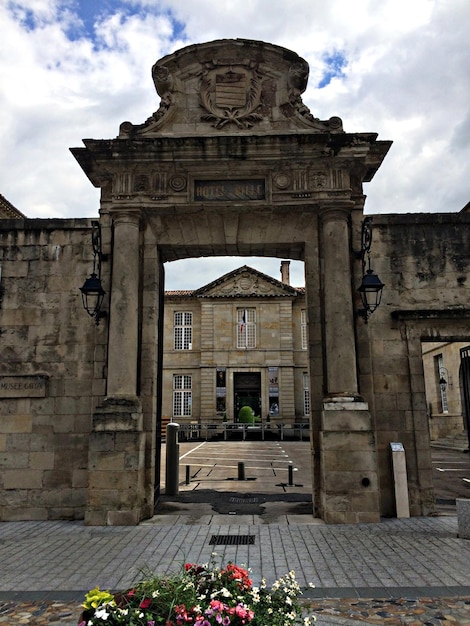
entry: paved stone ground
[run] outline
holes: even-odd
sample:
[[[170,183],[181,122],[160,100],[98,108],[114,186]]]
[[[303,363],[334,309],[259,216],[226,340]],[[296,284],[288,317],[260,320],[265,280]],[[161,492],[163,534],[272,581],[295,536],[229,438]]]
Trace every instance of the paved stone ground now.
[[[173,571],[185,562],[209,562],[215,550],[217,562],[233,561],[251,568],[254,582],[266,577],[269,583],[294,568],[300,586],[306,589],[305,598],[323,604],[335,619],[348,619],[351,624],[355,618],[344,615],[358,607],[346,607],[344,598],[371,598],[389,600],[389,604],[380,604],[381,610],[390,613],[390,598],[413,599],[432,597],[441,613],[440,603],[450,607],[459,598],[470,598],[470,541],[457,538],[457,521],[453,516],[385,521],[379,524],[348,525],[288,524],[229,525],[151,524],[134,527],[86,527],[80,522],[16,522],[0,524],[0,561],[2,565],[0,584],[0,600],[12,602],[49,600],[78,602],[87,590],[97,585],[102,588],[125,589],[139,578],[142,569],[148,568],[163,574]],[[210,542],[213,535],[253,535],[254,544],[213,546]],[[468,604],[463,604],[458,610],[468,612]],[[315,589],[307,589],[310,582],[315,583]]]
[[[86,591],[95,586],[117,590],[128,587],[139,578],[142,568],[149,568],[162,574],[173,571],[186,561],[207,562],[213,557],[220,562],[233,561],[251,568],[256,583],[264,576],[270,583],[293,568],[319,624],[389,623],[394,624],[470,624],[470,541],[458,538],[455,511],[445,497],[446,508],[436,517],[383,520],[380,524],[324,525],[310,514],[300,513],[298,507],[309,507],[310,486],[304,473],[295,474],[293,486],[287,484],[286,462],[302,459],[289,445],[271,447],[270,442],[265,460],[261,466],[261,447],[232,448],[234,458],[257,450],[251,462],[245,455],[247,478],[251,477],[255,467],[261,467],[255,481],[234,482],[233,476],[221,476],[214,465],[214,458],[205,455],[206,477],[196,467],[196,456],[191,456],[191,465],[198,474],[188,485],[182,484],[180,503],[166,501],[167,510],[137,527],[85,527],[82,522],[9,522],[0,524],[0,624],[29,624],[40,626],[51,623],[68,626],[76,623],[80,604]],[[211,538],[222,535],[237,542],[242,535],[253,536],[253,543],[246,545],[211,545]],[[214,502],[207,500],[208,482],[224,488]],[[226,454],[217,465],[227,465],[224,472],[232,472],[238,465]],[[225,507],[255,507],[256,510],[225,511]],[[287,496],[283,503],[273,496],[281,491]],[[259,496],[258,502],[234,502],[229,499],[250,500]],[[316,589],[307,588],[312,581]]]

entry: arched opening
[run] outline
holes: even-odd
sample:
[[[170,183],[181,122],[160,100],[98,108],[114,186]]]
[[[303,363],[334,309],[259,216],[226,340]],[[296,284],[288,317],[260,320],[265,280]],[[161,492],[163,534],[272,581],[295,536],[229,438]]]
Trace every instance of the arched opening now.
[[[184,501],[185,505],[201,504],[202,498],[216,510],[247,511],[246,495],[240,499],[238,492],[245,493],[248,480],[251,485],[252,510],[260,512],[261,503],[287,502],[298,511],[301,502],[305,512],[312,513],[310,434],[309,371],[306,309],[303,262],[269,257],[218,257],[214,259],[189,259],[165,264],[165,283],[163,340],[161,433],[163,438],[163,467],[165,462],[165,433],[168,422],[178,423],[181,459],[179,477],[181,493],[175,502]],[[157,514],[169,507],[163,483],[166,473],[161,470],[162,489],[156,491],[161,497],[156,509]],[[239,463],[247,464],[242,483],[237,480]],[[295,486],[291,475],[289,489],[289,469],[296,474]],[[247,409],[253,415],[246,422]]]

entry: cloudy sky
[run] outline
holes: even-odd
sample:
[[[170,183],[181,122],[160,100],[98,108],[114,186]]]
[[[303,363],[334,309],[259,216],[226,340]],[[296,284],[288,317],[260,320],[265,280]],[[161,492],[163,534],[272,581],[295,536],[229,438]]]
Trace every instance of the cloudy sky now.
[[[310,63],[309,87],[302,98],[315,116],[323,120],[338,114],[347,132],[376,132],[395,143],[367,190],[367,213],[435,212],[459,211],[470,199],[469,186],[470,142],[470,1],[464,0],[176,0],[0,0],[0,102],[2,137],[0,145],[0,193],[29,217],[92,217],[98,215],[99,193],[89,182],[68,149],[80,145],[82,138],[115,138],[122,120],[140,124],[159,107],[149,69],[159,58],[186,45],[224,38],[244,38],[261,40],[292,49]],[[167,289],[196,288],[245,263],[278,278],[280,260],[236,259],[212,259],[197,263],[179,262],[167,265]],[[292,263],[292,284],[303,285],[302,263]]]

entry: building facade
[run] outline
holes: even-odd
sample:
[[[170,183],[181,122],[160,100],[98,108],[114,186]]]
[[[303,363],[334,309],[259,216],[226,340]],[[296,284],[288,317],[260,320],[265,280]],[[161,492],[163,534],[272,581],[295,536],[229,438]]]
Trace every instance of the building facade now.
[[[272,426],[275,431],[278,424],[308,423],[310,415],[306,309],[304,289],[295,289],[287,283],[276,280],[252,268],[244,266],[195,291],[185,292],[166,292],[163,373],[163,419],[175,421],[181,425],[208,424],[220,427],[225,423],[237,423],[241,407],[250,405],[259,424]],[[284,268],[290,262],[283,261]]]
[[[470,356],[470,345],[468,340],[463,342],[459,341],[447,342],[431,342],[423,343],[423,362],[431,441],[463,434],[468,429],[467,408],[469,393],[468,389],[467,362]]]

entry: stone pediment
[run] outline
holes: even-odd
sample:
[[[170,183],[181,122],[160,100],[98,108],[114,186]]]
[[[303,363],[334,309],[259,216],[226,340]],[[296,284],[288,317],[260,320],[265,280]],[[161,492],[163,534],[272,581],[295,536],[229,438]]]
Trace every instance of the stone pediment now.
[[[294,288],[247,266],[244,266],[225,275],[203,287],[193,292],[193,296],[201,298],[248,298],[271,297],[294,297],[298,295],[298,291]]]
[[[233,40],[220,40],[202,44],[191,45],[161,59],[152,67],[152,77],[157,93],[161,98],[159,107],[145,123],[136,125],[128,121],[121,124],[120,137],[149,137],[202,134],[238,133],[251,130],[283,132],[308,129],[319,132],[343,132],[341,119],[337,117],[322,121],[315,117],[302,101],[301,95],[306,89],[309,72],[308,63],[294,52],[278,46],[258,41],[237,39]]]

